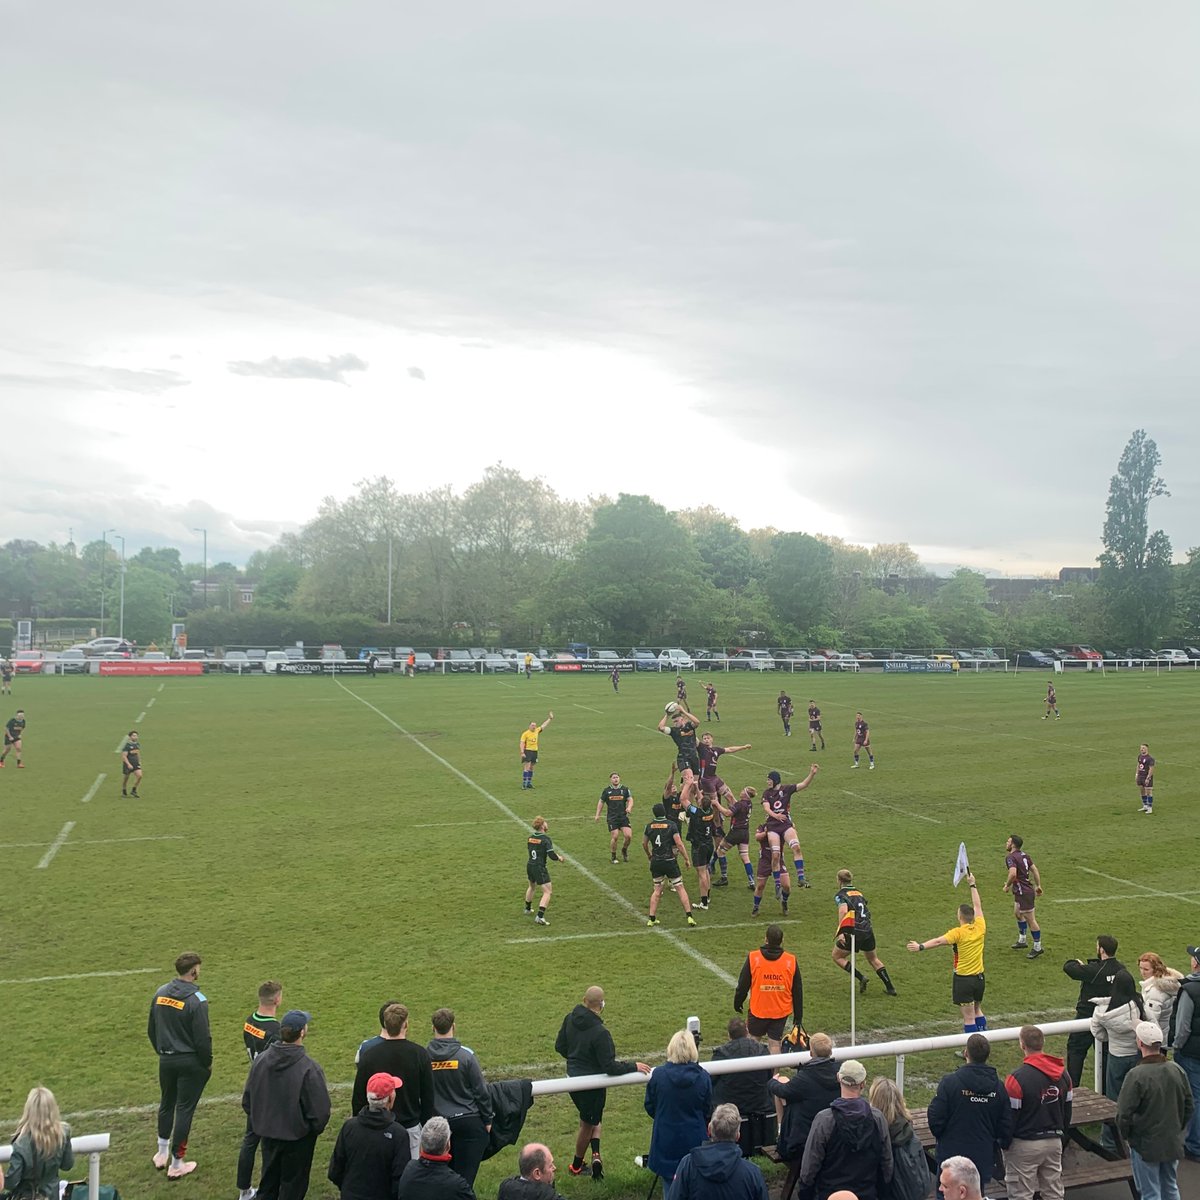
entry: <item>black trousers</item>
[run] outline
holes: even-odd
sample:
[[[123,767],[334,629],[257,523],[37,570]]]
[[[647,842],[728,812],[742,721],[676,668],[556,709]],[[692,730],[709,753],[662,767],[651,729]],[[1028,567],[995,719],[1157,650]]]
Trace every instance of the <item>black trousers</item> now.
[[[195,1054],[159,1055],[160,1102],[157,1127],[158,1137],[171,1140],[171,1154],[180,1158],[184,1157],[196,1107],[211,1074],[211,1068],[202,1065]]]
[[[490,1139],[490,1136],[481,1117],[477,1114],[467,1114],[449,1119],[450,1133],[451,1168],[463,1177],[472,1188]]]
[[[237,1167],[236,1184],[240,1191],[246,1191],[251,1188],[255,1155],[261,1139],[253,1130],[248,1116],[245,1133],[239,1151]]]
[[[258,1192],[259,1200],[303,1200],[309,1187],[311,1167],[318,1135],[311,1134],[297,1140],[282,1140],[263,1137],[261,1141],[262,1153],[262,1170]]]
[[[1066,1068],[1071,1078],[1072,1084],[1076,1086],[1091,1086],[1091,1079],[1086,1081],[1082,1078],[1088,1053],[1094,1042],[1093,1036],[1089,1031],[1070,1033],[1067,1042]],[[1105,1079],[1106,1057],[1106,1045],[1102,1044],[1097,1050],[1097,1054],[1101,1056],[1101,1079]]]

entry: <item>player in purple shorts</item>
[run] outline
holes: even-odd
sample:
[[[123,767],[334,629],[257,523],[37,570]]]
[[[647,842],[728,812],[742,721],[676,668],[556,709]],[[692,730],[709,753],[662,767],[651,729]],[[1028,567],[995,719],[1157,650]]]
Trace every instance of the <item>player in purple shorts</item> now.
[[[737,846],[748,880],[748,888],[753,889],[755,885],[754,869],[751,864],[749,850],[749,821],[757,791],[752,786],[744,789],[728,810],[729,829],[722,836],[717,846],[717,855],[724,871],[727,866],[727,852],[732,846]]]
[[[1013,949],[1026,949],[1026,930],[1032,931],[1033,943],[1027,957],[1034,960],[1043,953],[1040,928],[1035,915],[1035,898],[1042,893],[1039,871],[1028,854],[1023,851],[1023,838],[1013,833],[1007,840],[1005,864],[1008,872],[1003,890],[1012,894],[1018,930],[1018,940],[1011,945]]]
[[[793,701],[782,689],[776,702],[778,713],[782,722],[785,736],[791,736],[791,719],[794,712]]]
[[[1135,774],[1135,782],[1141,793],[1142,814],[1152,814],[1153,807],[1154,772],[1156,761],[1149,753],[1148,744],[1143,743],[1140,747]]]
[[[820,738],[821,750],[826,749],[822,730],[821,711],[814,700],[810,700],[808,708],[808,726],[812,753],[817,750],[817,739]]]
[[[805,877],[803,854],[790,812],[790,806],[793,795],[809,786],[821,768],[813,762],[806,777],[798,783],[782,784],[780,773],[774,770],[768,773],[768,785],[763,794],[761,803],[767,818],[765,824],[767,839],[773,855],[773,869],[776,879],[778,895],[782,862],[781,846],[785,841],[792,853],[796,869],[798,886],[806,889],[809,885]]]
[[[852,769],[858,768],[861,750],[867,753],[871,771],[875,768],[874,756],[871,749],[869,725],[865,720],[861,711],[857,711],[855,716],[854,729],[854,749]]]
[[[718,724],[721,719],[717,708],[718,696],[717,690],[715,686],[709,683],[704,683],[703,686],[706,693],[706,720],[711,721],[715,715]]]
[[[1058,709],[1055,689],[1054,685],[1051,681],[1047,687],[1047,694],[1044,701],[1046,709],[1042,719],[1047,720],[1051,711],[1055,714],[1055,720],[1060,719],[1060,714]]]
[[[766,825],[760,825],[755,834],[756,839],[760,845],[760,853],[756,873],[757,881],[754,885],[752,916],[758,916],[762,897],[768,880],[774,876],[776,884],[776,895],[780,900],[783,913],[787,914],[791,887],[790,878],[787,868],[777,871],[773,865],[777,853],[773,852],[767,838]]]

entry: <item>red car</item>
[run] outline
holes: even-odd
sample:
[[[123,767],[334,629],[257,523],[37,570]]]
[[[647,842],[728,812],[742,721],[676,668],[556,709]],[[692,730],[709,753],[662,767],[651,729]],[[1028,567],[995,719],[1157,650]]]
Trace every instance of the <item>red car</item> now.
[[[41,673],[45,662],[45,653],[40,650],[22,650],[14,654],[12,661],[15,672],[20,673]]]

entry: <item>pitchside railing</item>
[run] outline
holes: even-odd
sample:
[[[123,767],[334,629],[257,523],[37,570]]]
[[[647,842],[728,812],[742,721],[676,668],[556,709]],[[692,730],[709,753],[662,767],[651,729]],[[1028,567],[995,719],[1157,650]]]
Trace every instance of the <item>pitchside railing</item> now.
[[[100,1183],[100,1155],[110,1148],[110,1133],[73,1137],[70,1141],[76,1158],[86,1156],[88,1161],[87,1194],[88,1200],[98,1200]],[[8,1163],[12,1156],[12,1145],[2,1145],[0,1149],[0,1165]]]

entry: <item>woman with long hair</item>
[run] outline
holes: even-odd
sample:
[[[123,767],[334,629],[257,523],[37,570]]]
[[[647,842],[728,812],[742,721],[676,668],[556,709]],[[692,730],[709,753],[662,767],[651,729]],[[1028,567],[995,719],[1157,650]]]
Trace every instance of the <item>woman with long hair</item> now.
[[[60,1172],[74,1166],[70,1129],[62,1120],[57,1102],[52,1092],[43,1086],[36,1086],[29,1092],[13,1142],[12,1157],[5,1181],[6,1186],[14,1197],[54,1200],[58,1199]]]
[[[1141,978],[1141,993],[1148,1019],[1158,1024],[1163,1032],[1167,1036],[1176,998],[1179,992],[1183,974],[1167,966],[1158,954],[1148,951],[1139,957],[1138,966]]]
[[[899,1087],[892,1079],[880,1076],[872,1082],[869,1092],[869,1103],[881,1112],[887,1122],[893,1154],[893,1179],[879,1195],[892,1200],[920,1200],[930,1194],[933,1179],[918,1137],[914,1132],[911,1116]]]
[[[1116,1102],[1126,1076],[1140,1059],[1135,1032],[1137,1024],[1146,1019],[1145,1007],[1130,973],[1123,968],[1114,978],[1110,997],[1098,1000],[1091,1022],[1091,1031],[1097,1043],[1108,1042],[1108,1054],[1105,1075],[1105,1096]],[[1109,1148],[1113,1141],[1110,1127],[1106,1124],[1102,1133],[1102,1144]]]
[[[714,1107],[711,1076],[700,1066],[694,1035],[684,1028],[673,1035],[667,1047],[667,1062],[653,1070],[646,1088],[644,1108],[653,1119],[648,1167],[664,1180],[664,1193],[668,1190],[682,1158],[706,1140],[708,1122]]]

